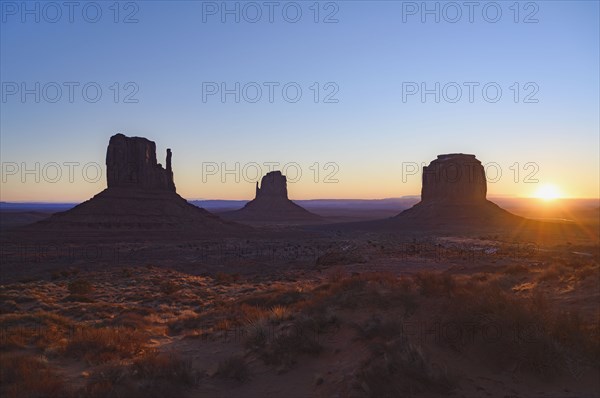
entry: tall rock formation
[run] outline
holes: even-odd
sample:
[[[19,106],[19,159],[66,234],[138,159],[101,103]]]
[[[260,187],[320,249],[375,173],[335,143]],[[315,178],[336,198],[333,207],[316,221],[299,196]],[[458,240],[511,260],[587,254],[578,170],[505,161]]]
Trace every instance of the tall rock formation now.
[[[423,168],[422,182],[421,201],[393,218],[393,222],[400,222],[407,226],[448,226],[455,227],[479,225],[495,225],[515,222],[523,219],[504,210],[486,199],[487,185],[484,167],[474,155],[457,153],[440,155],[427,166]]]
[[[137,137],[127,137],[122,134],[117,134],[110,138],[106,156],[107,188],[90,199],[67,211],[55,214],[48,219],[32,225],[33,230],[59,230],[64,233],[70,231],[75,235],[89,235],[93,231],[105,237],[121,233],[133,233],[141,238],[156,233],[160,236],[168,236],[174,232],[197,233],[210,235],[248,230],[248,227],[225,221],[203,209],[189,203],[176,193],[171,162],[172,155],[171,150],[167,148],[166,168],[157,162],[155,143],[145,138]]]
[[[478,203],[486,200],[487,186],[486,178],[484,169],[480,161],[475,158],[475,155],[459,154],[448,154],[444,155],[438,155],[436,160],[432,161],[428,166],[423,167],[421,199],[424,202],[467,203]]]
[[[257,181],[255,199],[247,203],[242,209],[232,212],[224,213],[223,217],[231,220],[272,223],[280,223],[291,222],[295,223],[314,222],[321,222],[321,217],[308,211],[295,203],[288,198],[286,177],[279,171],[274,171],[268,173],[262,177],[260,187]]]
[[[110,138],[106,156],[107,178],[107,188],[119,187],[175,191],[171,161],[172,154],[170,149],[167,149],[166,170],[157,162],[156,151],[156,146],[154,142],[142,137],[127,137],[122,134],[117,134]]]
[[[268,173],[262,178],[260,188],[257,181],[255,199],[262,201],[270,201],[274,200],[277,201],[281,199],[288,200],[287,185],[286,177],[279,171],[274,171]]]

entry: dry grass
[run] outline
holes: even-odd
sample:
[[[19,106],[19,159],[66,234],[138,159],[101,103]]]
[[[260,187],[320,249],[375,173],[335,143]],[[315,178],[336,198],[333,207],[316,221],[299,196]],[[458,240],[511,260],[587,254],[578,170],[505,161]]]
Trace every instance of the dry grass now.
[[[166,281],[160,285],[160,290],[163,294],[168,295],[170,295],[182,289],[182,287],[178,284],[172,281]]]
[[[138,378],[156,380],[164,380],[176,384],[190,386],[197,384],[198,376],[192,366],[192,362],[188,359],[184,359],[176,353],[167,353],[149,352],[134,361],[132,365],[132,374]]]
[[[13,398],[36,397],[65,397],[68,393],[65,388],[65,384],[61,377],[52,370],[46,361],[39,357],[25,354],[0,354],[0,390],[2,397]]]
[[[555,295],[548,299],[534,293],[542,290],[551,295],[559,290],[570,299],[583,300],[600,275],[598,264],[590,259],[549,261],[477,267],[478,275],[454,266],[452,273],[422,272],[409,276],[373,272],[349,273],[339,266],[305,280],[297,274],[278,276],[271,283],[259,278],[238,283],[236,274],[197,277],[133,269],[125,277],[135,277],[135,283],[115,286],[96,276],[80,275],[69,290],[77,302],[65,300],[64,281],[35,284],[22,293],[14,287],[0,293],[23,308],[45,308],[45,312],[0,314],[0,351],[14,358],[15,352],[32,351],[44,356],[44,361],[32,356],[29,374],[19,365],[2,373],[2,396],[128,397],[182,397],[197,385],[198,375],[189,360],[175,355],[146,352],[148,338],[163,335],[165,325],[175,334],[190,330],[212,349],[214,340],[240,330],[247,348],[245,355],[231,357],[219,364],[216,377],[244,382],[250,378],[247,358],[258,358],[268,365],[270,372],[285,372],[309,356],[317,356],[330,350],[341,358],[346,354],[347,325],[355,328],[357,340],[350,342],[355,360],[356,394],[368,396],[428,396],[450,394],[456,383],[443,366],[432,362],[436,358],[451,358],[457,351],[465,361],[481,364],[482,375],[508,369],[518,374],[533,374],[545,379],[560,375],[572,364],[590,367],[600,361],[600,331],[591,321],[573,312],[560,312],[556,308],[570,308]],[[406,340],[401,325],[410,318],[412,323],[441,321],[476,331],[472,338],[467,334],[458,339],[442,333],[436,341]],[[52,373],[45,360],[55,369],[66,364],[86,365],[90,375],[86,387],[71,393],[63,388],[60,374]],[[331,341],[323,338],[325,333],[336,333],[340,326],[343,331]],[[88,280],[93,281],[95,290],[80,287]],[[329,383],[329,376],[322,376],[314,384]],[[47,387],[37,385],[31,378],[46,380]],[[526,289],[510,290],[515,284],[532,286]],[[489,339],[499,329],[503,331],[501,337]],[[90,304],[82,301],[94,298],[98,302]],[[262,382],[261,373],[252,382]],[[175,338],[173,347],[182,347]]]
[[[232,274],[220,272],[217,272],[214,277],[215,282],[218,284],[222,284],[226,285],[228,284],[237,283],[241,278],[239,274]]]
[[[278,306],[289,306],[305,300],[307,297],[307,293],[301,292],[294,288],[279,288],[268,291],[254,294],[244,298],[240,302],[243,304],[264,308],[268,308]]]
[[[351,324],[358,334],[358,338],[362,340],[369,340],[378,339],[389,340],[400,337],[403,332],[402,323],[400,320],[383,318],[373,314],[371,317],[362,323],[357,323]]]
[[[415,274],[414,278],[416,283],[419,287],[421,294],[427,297],[437,297],[442,296],[451,297],[454,292],[456,286],[454,280],[451,275],[447,274],[426,271],[422,271]]]
[[[530,272],[529,268],[523,265],[519,264],[514,264],[512,265],[506,266],[503,271],[505,274],[512,275],[520,275],[527,274]]]
[[[266,364],[279,366],[279,372],[288,370],[296,364],[299,356],[303,354],[316,355],[323,351],[323,346],[320,344],[318,334],[313,328],[311,321],[301,323],[296,323],[288,327],[277,329],[272,336],[267,339],[265,344],[257,351]]]
[[[75,323],[67,318],[56,314],[42,311],[39,311],[31,314],[8,314],[0,316],[0,350],[4,351],[22,348],[32,345],[40,349],[49,350],[56,350],[64,348],[65,338],[75,329]]]
[[[65,348],[65,355],[79,359],[83,359],[89,363],[101,363],[124,358],[131,358],[140,353],[146,342],[146,336],[139,331],[127,328],[102,327],[104,328],[85,327],[76,329]]]
[[[235,355],[219,363],[216,375],[222,378],[232,379],[241,382],[245,382],[249,378],[250,374],[248,366],[245,361],[243,357],[239,355]]]
[[[492,283],[464,284],[450,303],[444,321],[464,331],[472,331],[462,335],[460,339],[446,337],[442,333],[441,344],[461,352],[468,346],[477,346],[483,358],[492,368],[505,369],[509,368],[533,374],[545,379],[561,374],[565,371],[569,363],[582,360],[591,364],[599,359],[600,343],[597,325],[585,325],[577,314],[551,311],[551,305],[545,297],[539,294],[535,295],[528,300],[520,299],[503,290]]]
[[[84,388],[77,392],[76,397],[92,398],[111,397],[144,398],[174,398],[184,396],[186,388],[196,385],[199,376],[194,370],[190,360],[181,358],[177,354],[159,353],[151,351],[135,359],[132,364],[128,366],[117,363],[106,364],[98,367]]]
[[[71,281],[68,285],[68,289],[71,294],[76,295],[84,295],[92,293],[94,289],[93,285],[88,281],[84,279],[78,279]]]
[[[569,275],[571,273],[569,269],[565,266],[561,264],[555,263],[541,271],[537,279],[540,282],[546,282],[560,279],[565,276]]]
[[[371,356],[362,363],[356,376],[355,389],[364,396],[378,398],[409,396],[418,393],[429,395],[434,394],[449,395],[456,387],[455,377],[450,376],[444,367],[436,366],[428,359],[419,347],[403,339],[395,339],[387,341],[375,343],[370,346]]]
[[[290,319],[294,316],[293,315],[289,308],[280,305],[272,307],[269,311],[269,320],[273,323],[277,324]]]

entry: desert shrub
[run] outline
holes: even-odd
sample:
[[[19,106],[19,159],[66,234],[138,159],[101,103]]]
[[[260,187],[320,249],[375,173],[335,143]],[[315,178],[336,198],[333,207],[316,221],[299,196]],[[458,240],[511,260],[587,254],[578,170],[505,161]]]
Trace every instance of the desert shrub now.
[[[83,295],[90,294],[94,290],[92,284],[88,281],[84,279],[77,279],[68,283],[68,288],[69,292],[74,295]]]
[[[182,287],[178,284],[172,281],[167,281],[160,284],[160,290],[163,294],[170,295],[180,290],[181,290]]]
[[[548,300],[542,294],[536,294],[528,300],[519,299],[498,287],[490,284],[463,286],[459,294],[454,298],[445,314],[445,322],[468,328],[473,331],[471,338],[459,340],[440,338],[440,344],[459,351],[475,344],[489,366],[499,369],[514,368],[546,379],[561,374],[572,360],[592,356],[599,352],[598,336],[585,327],[577,315],[554,313]]]
[[[378,339],[387,341],[401,336],[403,332],[402,324],[400,320],[394,319],[383,319],[379,316],[373,315],[368,319],[361,323],[355,323],[351,325],[357,331],[357,337],[362,340],[369,340]]]
[[[427,271],[422,271],[415,274],[415,281],[419,288],[421,294],[427,297],[445,296],[450,297],[455,290],[456,284],[452,276],[448,274],[443,274]]]
[[[348,272],[341,266],[336,266],[327,271],[327,281],[331,283],[336,283],[347,277],[348,277]],[[318,265],[318,261],[317,259],[317,263]]]
[[[49,368],[47,363],[38,357],[21,354],[0,354],[0,391],[2,396],[7,398],[34,397],[65,397],[69,394],[61,377]]]
[[[111,319],[107,320],[102,323],[103,326],[107,326],[127,328],[143,331],[150,327],[150,322],[142,314],[148,313],[142,308],[135,312],[131,310],[126,311]]]
[[[319,341],[319,335],[332,325],[337,324],[337,317],[322,306],[313,308],[305,308],[303,312],[295,314],[293,322],[282,323],[278,326],[278,322],[274,322],[267,317],[258,318],[250,321],[245,325],[245,345],[259,355],[266,364],[280,366],[280,370],[287,370],[295,364],[299,355],[306,354],[317,355],[323,348]]]
[[[160,353],[152,351],[135,360],[132,365],[132,374],[137,378],[150,379],[155,380],[159,379],[168,381],[177,384],[190,386],[195,384],[197,380],[197,375],[193,368],[191,360],[182,358],[178,355],[174,353]]]
[[[312,293],[312,298],[305,301],[299,308],[316,307],[320,306],[327,307],[340,307],[345,308],[370,307],[381,308],[404,307],[404,315],[411,315],[418,307],[414,291],[415,286],[412,280],[406,277],[399,277],[389,273],[369,272],[347,276],[334,283],[327,283],[317,286]]]
[[[61,347],[64,339],[74,327],[74,323],[67,318],[52,313],[41,311],[29,314],[7,314],[0,317],[0,350],[8,350],[18,348],[23,348],[29,345],[34,345],[39,348],[46,349]]]
[[[600,280],[600,266],[597,264],[586,264],[576,269],[575,274],[578,280],[583,280],[587,278],[592,276],[596,279],[593,280],[597,283],[598,280]]]
[[[340,325],[340,321],[332,308],[324,305],[319,305],[311,307],[306,307],[302,312],[298,314],[295,323],[297,328],[303,331],[307,331],[316,335],[327,332],[330,329],[337,329]]]
[[[540,273],[538,277],[538,281],[545,282],[559,279],[563,276],[573,272],[563,265],[559,264],[554,264],[547,267]]]
[[[252,306],[256,306],[265,308],[277,306],[288,306],[303,301],[307,298],[307,294],[294,289],[278,289],[252,295],[241,300],[240,303]]]
[[[510,290],[520,283],[522,281],[521,277],[520,277],[515,274],[499,274],[489,278],[488,282],[489,286],[493,288],[498,288],[505,291]]]
[[[81,294],[72,294],[68,296],[62,301],[66,302],[70,302],[89,303],[94,303],[97,301],[91,297],[87,295]]]
[[[83,359],[90,363],[102,363],[117,359],[133,357],[140,352],[146,341],[146,336],[139,331],[127,328],[119,328],[107,327],[101,328],[86,327],[76,329],[72,337],[65,348],[65,354],[72,357]]]
[[[279,365],[281,370],[286,370],[292,367],[297,361],[298,355],[305,354],[315,355],[321,352],[323,348],[318,340],[318,336],[314,331],[309,328],[297,324],[286,328],[281,328],[277,330],[260,351],[260,355],[265,363],[269,365]]]
[[[257,349],[265,346],[269,337],[271,328],[272,328],[266,318],[256,318],[256,319],[247,320],[244,330],[246,337],[245,345],[249,348]]]
[[[124,365],[120,363],[111,363],[98,366],[85,386],[77,392],[77,397],[88,398],[120,397],[135,398],[177,398],[184,395],[184,388],[195,385],[197,381],[197,374],[193,369],[190,360],[184,360],[176,355],[151,351],[136,359],[129,365]]]
[[[455,379],[443,368],[434,366],[419,347],[403,339],[395,339],[390,341],[375,343],[370,346],[370,356],[362,362],[356,377],[355,388],[365,396],[379,398],[405,396],[417,393],[428,394],[450,394],[456,387]]]
[[[290,319],[292,317],[292,313],[291,312],[288,308],[283,306],[278,305],[273,307],[269,310],[269,318],[270,322],[275,323],[279,323],[286,320]]]
[[[216,375],[223,378],[233,379],[237,381],[242,382],[246,381],[249,377],[250,372],[248,366],[242,356],[236,355],[231,357],[230,357],[225,360],[220,362],[217,369]]]
[[[219,284],[227,284],[234,283],[240,280],[240,275],[238,274],[230,274],[222,272],[217,272],[214,277],[215,282]]]
[[[127,367],[120,364],[106,364],[98,367],[91,376],[85,386],[78,391],[77,396],[85,398],[99,398],[113,396],[123,396],[123,386],[127,377]],[[133,395],[131,394],[127,394],[128,397]]]
[[[506,274],[511,275],[520,275],[529,273],[529,269],[525,266],[520,264],[514,264],[505,267],[503,272]]]
[[[253,306],[245,304],[241,304],[238,308],[233,314],[234,320],[238,320],[249,321],[263,318],[267,318],[269,315],[269,310],[258,306]]]
[[[201,329],[206,326],[205,316],[188,316],[176,319],[168,323],[168,331],[171,335],[175,335],[180,333],[186,330],[194,330]]]

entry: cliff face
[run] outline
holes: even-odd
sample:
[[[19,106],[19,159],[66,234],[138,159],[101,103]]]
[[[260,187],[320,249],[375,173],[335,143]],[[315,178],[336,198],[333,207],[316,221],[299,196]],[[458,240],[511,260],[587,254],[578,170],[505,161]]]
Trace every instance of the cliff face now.
[[[127,137],[122,134],[117,134],[110,138],[106,156],[107,178],[108,188],[135,188],[142,189],[175,191],[171,162],[172,152],[167,148],[166,169],[157,163],[156,146],[154,142],[142,137]]]
[[[256,187],[256,200],[271,199],[275,199],[288,200],[287,185],[286,177],[279,171],[274,171],[266,174],[261,180],[261,185]]]
[[[404,211],[390,220],[394,225],[410,227],[421,227],[432,228],[445,227],[459,228],[465,226],[504,226],[513,225],[523,219],[508,212],[486,199],[487,187],[485,171],[480,161],[476,159],[475,155],[459,154],[445,154],[439,156],[423,169],[421,201],[411,208]]]
[[[475,155],[457,154],[449,154],[445,155],[440,155],[427,166],[423,168],[421,200],[425,203],[433,202],[466,203],[481,203],[486,200],[487,186],[485,172],[481,162],[475,158]]]

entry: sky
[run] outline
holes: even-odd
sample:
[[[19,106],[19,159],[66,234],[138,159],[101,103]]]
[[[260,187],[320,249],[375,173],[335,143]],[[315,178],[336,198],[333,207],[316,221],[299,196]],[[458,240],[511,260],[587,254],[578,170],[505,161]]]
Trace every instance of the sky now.
[[[442,153],[473,153],[486,166],[489,196],[531,196],[551,186],[564,197],[592,198],[600,197],[599,8],[598,1],[474,2],[417,2],[385,1],[209,2],[197,1],[79,2],[71,9],[62,2],[1,2],[0,51],[1,108],[0,113],[1,201],[84,201],[105,188],[105,155],[109,137],[119,132],[156,141],[159,162],[164,162],[166,148],[172,148],[176,190],[187,199],[251,199],[257,178],[274,168],[288,175],[288,189],[291,199],[342,198],[385,198],[420,194],[421,168]]]

